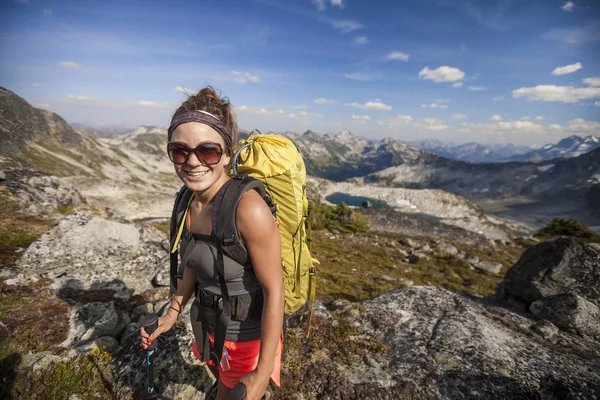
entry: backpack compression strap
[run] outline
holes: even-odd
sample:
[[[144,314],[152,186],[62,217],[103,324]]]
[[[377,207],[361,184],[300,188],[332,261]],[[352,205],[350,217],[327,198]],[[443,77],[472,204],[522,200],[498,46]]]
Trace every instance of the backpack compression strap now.
[[[171,292],[176,293],[177,288],[178,272],[178,246],[185,223],[185,212],[189,206],[192,198],[192,192],[184,185],[177,194],[175,200],[170,223],[170,274]]]

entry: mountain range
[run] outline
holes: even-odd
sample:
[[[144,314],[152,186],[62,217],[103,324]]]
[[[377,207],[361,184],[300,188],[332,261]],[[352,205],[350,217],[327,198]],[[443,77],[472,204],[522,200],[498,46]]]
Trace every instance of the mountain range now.
[[[560,158],[572,158],[594,150],[600,146],[600,138],[591,135],[584,137],[573,135],[554,144],[547,144],[541,147],[509,144],[481,144],[473,142],[457,145],[434,139],[427,139],[408,143],[422,150],[434,153],[441,156],[458,160],[480,163],[487,162],[528,161],[535,162],[545,161]]]
[[[367,141],[347,131],[322,135],[310,130],[302,134],[288,132],[282,134],[292,140],[303,155],[309,175],[335,181],[348,181],[363,185],[373,185],[381,187],[417,189],[442,189],[477,201],[553,202],[557,204],[569,199],[569,206],[553,208],[552,213],[580,211],[591,212],[599,210],[592,202],[600,182],[600,148],[571,159],[536,162],[476,163],[456,160],[421,150],[406,143],[388,138],[378,141]],[[59,115],[34,108],[21,98],[8,90],[0,88],[0,169],[30,167],[52,175],[88,177],[77,182],[90,186],[105,184],[106,179],[127,184],[134,188],[159,191],[165,184],[176,189],[178,183],[166,156],[166,128],[142,126],[127,134],[101,138],[93,132],[71,128]],[[557,145],[575,152],[583,149],[575,137],[566,139]],[[596,143],[592,137],[587,141],[589,149]],[[538,151],[551,152],[552,148],[543,148]]]

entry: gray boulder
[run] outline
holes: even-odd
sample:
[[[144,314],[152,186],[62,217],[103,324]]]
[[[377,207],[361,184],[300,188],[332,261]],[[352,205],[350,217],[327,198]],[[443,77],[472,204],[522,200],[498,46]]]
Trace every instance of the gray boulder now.
[[[530,305],[531,312],[540,318],[550,321],[559,327],[572,332],[593,336],[600,336],[600,309],[593,303],[573,293],[568,293],[547,297],[541,300],[537,300]]]
[[[103,336],[116,336],[119,332],[119,321],[120,317],[116,310],[113,302],[103,303],[105,302],[92,302],[74,307],[71,317],[71,328],[66,345],[72,345],[77,346]]]
[[[139,224],[111,221],[96,217],[85,211],[78,211],[62,219],[58,224],[29,246],[17,263],[20,274],[34,280],[41,278],[52,278],[56,288],[68,286],[73,289],[88,290],[92,288],[96,289],[104,285],[114,285],[117,281],[121,282],[121,288],[111,288],[115,292],[124,292],[116,297],[130,297],[133,292],[140,293],[152,288],[152,280],[159,271],[168,271],[169,265],[168,253],[162,248],[161,243],[164,239],[164,234],[154,228]]]
[[[496,293],[501,300],[516,299],[527,304],[551,296],[566,293],[574,293],[600,306],[600,256],[594,249],[572,238],[560,238],[550,242],[542,243],[528,249],[521,257],[515,265],[508,270],[503,281],[497,286]]]
[[[444,258],[448,258],[456,256],[458,253],[458,249],[454,246],[447,244],[442,243],[435,247],[434,253],[437,257]]]
[[[473,266],[477,269],[486,272],[491,273],[498,274],[500,273],[503,266],[502,264],[498,262],[486,261],[479,261]]]

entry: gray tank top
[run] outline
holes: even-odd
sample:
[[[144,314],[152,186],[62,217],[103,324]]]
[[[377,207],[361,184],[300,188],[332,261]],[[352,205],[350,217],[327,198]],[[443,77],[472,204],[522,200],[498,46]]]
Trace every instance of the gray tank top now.
[[[181,259],[186,260],[186,266],[194,271],[197,275],[198,287],[214,295],[222,295],[216,268],[218,250],[211,235],[190,234],[186,226],[180,242],[180,249]],[[255,292],[262,289],[254,271],[250,265],[245,266],[241,264],[224,254],[223,256],[225,279],[230,297],[242,294]],[[240,321],[230,320],[227,330],[225,340],[234,341],[248,341],[260,338],[261,334],[261,321]],[[217,311],[199,304],[195,304],[199,309],[200,321],[206,325],[208,332],[214,335],[217,318]],[[198,298],[194,302],[199,303]]]

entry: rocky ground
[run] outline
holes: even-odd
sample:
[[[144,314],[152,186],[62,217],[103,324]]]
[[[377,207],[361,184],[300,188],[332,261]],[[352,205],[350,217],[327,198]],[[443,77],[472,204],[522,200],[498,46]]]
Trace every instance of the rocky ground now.
[[[294,316],[286,333],[282,387],[276,390],[277,398],[286,399],[549,399],[600,399],[600,259],[598,246],[565,239],[537,244],[533,241],[493,241],[448,225],[433,236],[427,227],[419,237],[395,232],[374,231],[363,234],[314,231],[313,253],[320,261],[316,314],[310,338],[303,338],[304,325]],[[37,195],[39,217],[55,219],[46,232],[28,245],[11,245],[18,256],[4,260],[0,275],[0,368],[4,384],[1,398],[145,398],[145,362],[138,335],[140,318],[149,312],[163,313],[168,302],[166,236],[148,225],[87,209],[77,194],[49,181],[38,187],[54,187],[71,200],[60,206]],[[190,353],[192,339],[188,307],[176,327],[165,335],[155,356],[156,398],[203,399],[214,378]],[[33,197],[31,190],[10,186],[17,194],[3,198],[6,206],[23,192]],[[74,208],[64,215],[50,211],[58,207]],[[25,211],[13,208],[12,217]]]

